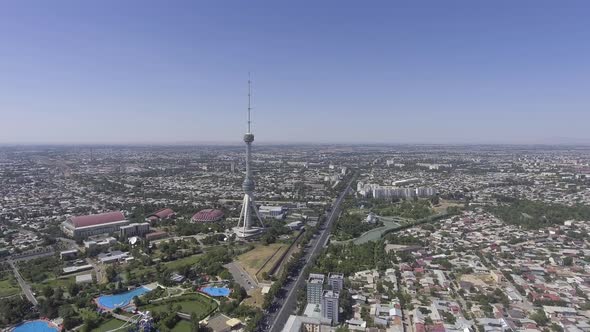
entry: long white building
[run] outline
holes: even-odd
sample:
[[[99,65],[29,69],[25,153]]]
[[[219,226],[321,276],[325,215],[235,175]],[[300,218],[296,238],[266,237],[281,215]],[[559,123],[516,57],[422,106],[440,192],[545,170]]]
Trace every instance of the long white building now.
[[[110,212],[92,215],[80,216],[73,216],[64,222],[63,222],[61,227],[63,231],[67,236],[78,239],[84,239],[90,237],[88,236],[103,234],[112,234],[118,232],[122,226],[128,225],[130,221],[126,219],[122,212],[118,211],[114,212]]]
[[[429,197],[437,194],[437,189],[430,187],[425,187],[407,188],[395,186],[383,186],[376,184],[365,184],[361,182],[357,182],[357,192],[364,197],[372,196],[374,198],[400,198],[423,197]],[[405,179],[397,182],[401,183],[407,183]],[[414,183],[414,179],[409,179],[410,183]]]

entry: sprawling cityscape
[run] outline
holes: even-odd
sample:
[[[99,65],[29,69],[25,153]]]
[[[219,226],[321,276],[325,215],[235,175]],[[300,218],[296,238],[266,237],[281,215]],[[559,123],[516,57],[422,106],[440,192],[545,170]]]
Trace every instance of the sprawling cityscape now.
[[[214,331],[322,331],[339,330],[417,332],[426,331],[589,331],[590,296],[590,149],[585,147],[473,146],[252,145],[251,155],[238,146],[151,147],[103,146],[3,147],[0,153],[0,205],[2,272],[0,322],[6,327],[40,319],[66,330],[103,331],[150,328],[175,331],[208,329]],[[244,191],[256,200],[243,200]],[[243,231],[256,222],[252,232]]]
[[[590,42],[590,3],[586,0],[407,1],[375,0],[225,1],[141,0],[111,1],[0,1],[0,241],[0,332],[590,332]]]

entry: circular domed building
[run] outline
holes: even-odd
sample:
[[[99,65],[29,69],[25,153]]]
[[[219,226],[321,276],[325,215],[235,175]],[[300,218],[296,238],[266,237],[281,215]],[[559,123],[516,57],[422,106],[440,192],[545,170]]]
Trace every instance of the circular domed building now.
[[[193,215],[192,220],[194,222],[213,222],[222,220],[224,218],[224,214],[223,211],[216,209],[205,209],[198,212]]]

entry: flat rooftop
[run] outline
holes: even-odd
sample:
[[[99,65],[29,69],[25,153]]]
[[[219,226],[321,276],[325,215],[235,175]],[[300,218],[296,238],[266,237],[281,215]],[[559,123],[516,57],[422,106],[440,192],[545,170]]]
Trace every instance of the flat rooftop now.
[[[324,290],[322,294],[323,297],[332,298],[339,298],[339,292],[335,291],[328,290]]]
[[[311,273],[313,274],[310,274],[307,282],[310,283],[323,283],[325,279],[325,276],[322,274],[317,274]]]

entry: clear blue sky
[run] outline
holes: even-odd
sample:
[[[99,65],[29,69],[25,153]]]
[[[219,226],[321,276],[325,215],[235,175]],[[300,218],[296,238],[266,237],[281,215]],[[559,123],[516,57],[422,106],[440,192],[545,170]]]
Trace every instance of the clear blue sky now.
[[[240,142],[245,128],[247,72],[252,71],[254,86],[253,130],[257,142],[271,142],[510,143],[590,142],[590,1],[581,1],[281,1],[38,1],[0,1],[0,143],[141,143]]]

